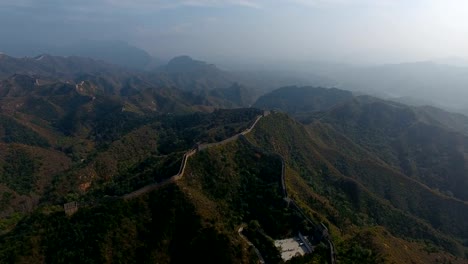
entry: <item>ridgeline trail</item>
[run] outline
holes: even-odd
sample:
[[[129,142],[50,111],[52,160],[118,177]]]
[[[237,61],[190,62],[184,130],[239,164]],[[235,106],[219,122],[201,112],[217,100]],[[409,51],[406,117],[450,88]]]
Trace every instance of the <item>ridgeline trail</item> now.
[[[288,196],[288,194],[285,182],[285,162],[283,157],[279,153],[266,151],[251,143],[245,136],[253,130],[261,118],[268,116],[271,113],[268,111],[264,111],[263,115],[258,116],[252,125],[247,129],[231,137],[219,142],[213,143],[207,143],[198,145],[197,148],[190,149],[184,154],[178,173],[167,179],[160,182],[147,185],[137,190],[122,196],[125,200],[131,199],[152,191],[164,185],[180,180],[184,175],[188,160],[190,157],[198,152],[214,147],[224,145],[239,139],[244,140],[257,150],[277,156],[280,158],[282,164],[281,175],[281,182],[283,195],[288,207],[291,207],[298,211],[303,218],[313,226],[315,226],[322,231],[322,240],[328,244],[329,250],[329,264],[336,264],[336,252],[335,247],[330,238],[328,230],[323,223],[318,224],[311,220],[305,213],[296,203],[295,201]],[[244,226],[241,226],[238,230],[239,235],[247,242],[247,244],[253,247],[259,259],[260,263],[265,263],[265,262],[260,252],[242,233]]]
[[[183,177],[187,163],[188,159],[193,155],[199,151],[202,151],[206,149],[226,144],[233,141],[238,139],[239,137],[247,134],[252,131],[252,130],[261,118],[267,115],[270,112],[266,112],[262,115],[258,116],[252,125],[247,129],[231,137],[219,142],[213,143],[200,144],[197,148],[191,149],[186,152],[183,156],[180,168],[178,173],[174,175],[167,179],[160,182],[147,185],[137,190],[127,194],[123,195],[124,200],[131,199],[139,196],[149,192],[169,183],[179,180]]]
[[[195,149],[191,149],[184,154],[179,171],[177,174],[167,179],[160,182],[147,185],[137,190],[127,194],[123,195],[123,198],[127,200],[130,199],[134,198],[143,194],[147,193],[160,187],[163,185],[176,181],[182,178],[183,174],[184,174],[188,158],[197,152],[197,150]]]

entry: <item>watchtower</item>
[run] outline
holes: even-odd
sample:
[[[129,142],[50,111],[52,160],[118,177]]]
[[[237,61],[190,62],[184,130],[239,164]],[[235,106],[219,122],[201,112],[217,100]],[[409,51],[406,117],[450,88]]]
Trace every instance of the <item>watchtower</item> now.
[[[71,202],[64,204],[64,210],[67,216],[71,216],[72,215],[76,212],[78,211],[78,204],[75,200],[75,202]]]

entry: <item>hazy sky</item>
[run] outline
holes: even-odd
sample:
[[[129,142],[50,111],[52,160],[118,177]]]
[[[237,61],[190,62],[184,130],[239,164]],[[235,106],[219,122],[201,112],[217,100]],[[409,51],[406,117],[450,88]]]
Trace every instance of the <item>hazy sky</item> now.
[[[204,59],[222,58],[233,60],[326,60],[361,63],[366,62],[378,63],[422,60],[453,56],[468,57],[468,0],[462,0],[177,0],[0,0],[0,42],[16,43],[20,41],[26,44],[75,42],[85,40],[119,39],[143,48],[152,54],[163,57],[181,54],[187,54]]]

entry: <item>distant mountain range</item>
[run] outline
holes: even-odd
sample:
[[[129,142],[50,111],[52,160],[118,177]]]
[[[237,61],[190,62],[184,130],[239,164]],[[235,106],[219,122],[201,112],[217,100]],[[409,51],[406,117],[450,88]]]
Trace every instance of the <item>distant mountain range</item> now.
[[[468,67],[464,66],[455,66],[428,61],[429,62],[423,62],[396,64],[383,65],[363,67],[348,67],[344,69],[335,69],[330,71],[325,75],[337,81],[337,87],[341,87],[348,90],[359,91],[370,94],[374,94],[388,98],[411,97],[430,104],[434,106],[442,107],[450,111],[464,112],[466,109],[466,99],[468,96]]]
[[[468,201],[468,196],[464,190],[468,187],[467,175],[468,161],[464,146],[468,146],[468,117],[460,114],[451,113],[432,107],[414,107],[366,96],[353,97],[349,91],[309,87],[290,87],[279,89],[259,98],[254,106],[264,109],[277,109],[291,114],[306,124],[313,124],[316,120],[322,123],[329,124],[336,130],[373,153],[390,165],[398,168],[406,175],[416,179],[433,188],[462,200]],[[440,157],[434,160],[430,157]]]
[[[193,98],[205,98],[204,104],[217,107],[228,106],[246,106],[251,104],[261,91],[241,84],[229,73],[221,70],[215,66],[194,60],[187,56],[176,57],[167,64],[156,68],[152,71],[133,70],[128,68],[88,58],[72,56],[68,57],[58,56],[53,56],[45,54],[34,57],[17,58],[2,54],[0,58],[0,78],[10,78],[15,75],[24,75],[37,79],[37,85],[48,84],[52,82],[68,83],[74,85],[83,85],[93,86],[96,91],[108,95],[135,95],[147,89],[173,88],[187,94],[192,94]]]
[[[37,44],[33,46],[23,45],[9,45],[6,43],[0,44],[0,51],[19,57],[34,57],[40,54],[49,54],[57,56],[77,56],[95,59],[104,61],[108,63],[118,65],[126,68],[143,70],[146,69],[153,69],[163,64],[165,62],[153,57],[145,51],[141,49],[124,42],[118,41],[103,41],[99,42],[83,41],[82,42],[59,46],[43,45],[41,46]]]
[[[120,41],[103,41],[99,42],[84,41],[60,46],[42,45],[15,45],[4,42],[0,43],[0,51],[19,57],[35,57],[39,54],[50,54],[56,56],[78,56],[99,60],[128,69],[153,72],[163,69],[171,75],[178,86],[182,85],[195,87],[211,85],[231,84],[235,82],[260,91],[256,96],[280,87],[292,85],[309,85],[340,88],[400,101],[411,104],[427,104],[448,110],[468,114],[468,110],[464,99],[468,94],[465,89],[468,85],[468,68],[465,60],[458,58],[448,58],[429,61],[367,66],[358,66],[319,62],[289,63],[278,63],[270,65],[259,65],[254,67],[236,66],[237,70],[229,73],[225,71],[214,73],[218,70],[215,66],[200,61],[188,60],[187,56],[181,56],[173,60],[168,64],[162,60],[155,58],[142,49]],[[199,76],[198,82],[187,82],[195,73]],[[211,78],[200,78],[204,75]],[[179,70],[184,69],[185,74]],[[212,78],[212,82],[206,81]]]
[[[292,86],[290,87],[283,87],[262,96],[255,102],[254,107],[262,109],[277,109],[294,115],[309,114],[313,112],[328,110],[340,103],[350,100],[354,96],[351,92],[334,88],[332,89],[317,87],[302,87]]]

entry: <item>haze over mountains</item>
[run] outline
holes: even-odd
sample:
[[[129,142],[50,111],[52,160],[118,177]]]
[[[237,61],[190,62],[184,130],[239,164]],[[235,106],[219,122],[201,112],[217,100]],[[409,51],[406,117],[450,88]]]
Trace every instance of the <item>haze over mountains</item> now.
[[[2,43],[0,46],[0,51],[1,51],[12,56],[21,57],[35,57],[42,54],[46,54],[58,56],[78,56],[92,58],[98,60],[102,60],[114,64],[134,69],[148,69],[156,67],[163,63],[159,60],[153,57],[145,51],[122,41],[79,41],[81,42],[64,45],[53,45],[37,44],[29,45],[25,43]]]
[[[311,85],[331,87],[337,87],[362,93],[370,94],[412,105],[430,105],[461,113],[468,113],[465,99],[468,95],[468,64],[463,63],[463,59],[452,58],[445,59],[437,59],[430,61],[395,64],[369,65],[359,65],[319,62],[289,62],[278,60],[260,65],[256,62],[245,61],[241,64],[228,60],[218,59],[218,63],[226,66],[230,71],[230,79],[251,86],[260,86],[264,89],[269,90],[289,85]],[[144,71],[158,71],[165,67],[165,61],[154,57],[145,51],[120,41],[89,41],[66,46],[38,46],[34,45],[19,47],[15,45],[0,45],[0,49],[11,55],[35,57],[42,54],[66,56],[72,55],[92,58],[133,70]],[[164,69],[170,72],[171,64]],[[200,65],[192,65],[200,70]],[[207,75],[210,69],[205,69]]]
[[[468,2],[464,0],[131,0],[58,1],[54,0],[0,0],[0,263],[150,263],[173,264],[197,263],[268,264],[389,264],[468,263],[468,33]]]

